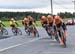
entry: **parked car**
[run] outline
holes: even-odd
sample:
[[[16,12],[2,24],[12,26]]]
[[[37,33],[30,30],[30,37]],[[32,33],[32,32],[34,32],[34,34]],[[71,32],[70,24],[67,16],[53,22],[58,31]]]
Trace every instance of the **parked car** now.
[[[68,21],[67,19],[66,25],[75,25],[75,20],[73,19],[69,19]]]

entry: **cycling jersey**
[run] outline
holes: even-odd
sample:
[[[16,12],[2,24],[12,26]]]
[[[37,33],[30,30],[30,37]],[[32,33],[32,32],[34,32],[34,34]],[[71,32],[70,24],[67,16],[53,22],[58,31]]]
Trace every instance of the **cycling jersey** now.
[[[51,22],[50,24],[49,22],[49,27],[52,27],[53,26],[53,22]]]
[[[42,25],[43,27],[45,23],[45,25],[48,24],[47,21],[46,19],[46,21],[42,21]]]
[[[15,25],[15,21],[10,21],[10,25]]]
[[[29,26],[32,25],[33,25],[33,21],[29,21]]]
[[[62,28],[64,29],[62,30],[67,30],[66,25],[64,22],[60,22],[59,24],[56,24],[57,28],[63,27]]]

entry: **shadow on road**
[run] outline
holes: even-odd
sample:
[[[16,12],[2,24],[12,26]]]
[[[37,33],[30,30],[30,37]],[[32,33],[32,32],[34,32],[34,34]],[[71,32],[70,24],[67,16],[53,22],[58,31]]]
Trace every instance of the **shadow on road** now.
[[[0,39],[5,39],[11,37],[9,36],[0,36]]]

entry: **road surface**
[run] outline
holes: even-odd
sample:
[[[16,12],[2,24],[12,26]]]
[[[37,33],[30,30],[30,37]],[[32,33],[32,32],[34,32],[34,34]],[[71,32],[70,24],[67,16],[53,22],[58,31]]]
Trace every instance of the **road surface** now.
[[[40,37],[39,38],[37,37],[35,38],[31,36],[26,35],[26,34],[23,30],[23,28],[21,28],[21,29],[23,33],[23,34],[21,37],[20,35],[16,36],[13,35],[12,32],[8,32],[11,34],[7,35],[11,38],[1,39],[0,42],[0,54],[75,54],[75,41],[74,43],[75,39],[75,26],[67,26],[68,33],[67,38],[67,48],[62,48],[59,43],[55,40],[51,40],[47,34],[45,30],[40,27],[41,28],[37,28],[40,33]],[[9,28],[8,30],[10,30]]]

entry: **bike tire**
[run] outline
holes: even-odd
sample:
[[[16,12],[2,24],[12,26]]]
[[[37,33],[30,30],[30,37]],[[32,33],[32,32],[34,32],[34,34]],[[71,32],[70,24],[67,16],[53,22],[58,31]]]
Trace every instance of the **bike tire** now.
[[[22,35],[22,31],[18,28],[17,34]]]
[[[13,28],[12,31],[14,35],[17,35],[16,28]]]
[[[65,49],[67,47],[66,42],[66,40],[63,35],[63,39],[64,47]]]
[[[63,43],[64,43],[63,47],[66,48],[67,44],[66,46],[66,39],[65,39],[63,34],[65,33],[61,32],[62,37],[63,39]]]
[[[30,32],[29,29],[25,29],[26,34],[30,36]]]
[[[3,35],[8,35],[8,31],[4,28],[3,29]]]

